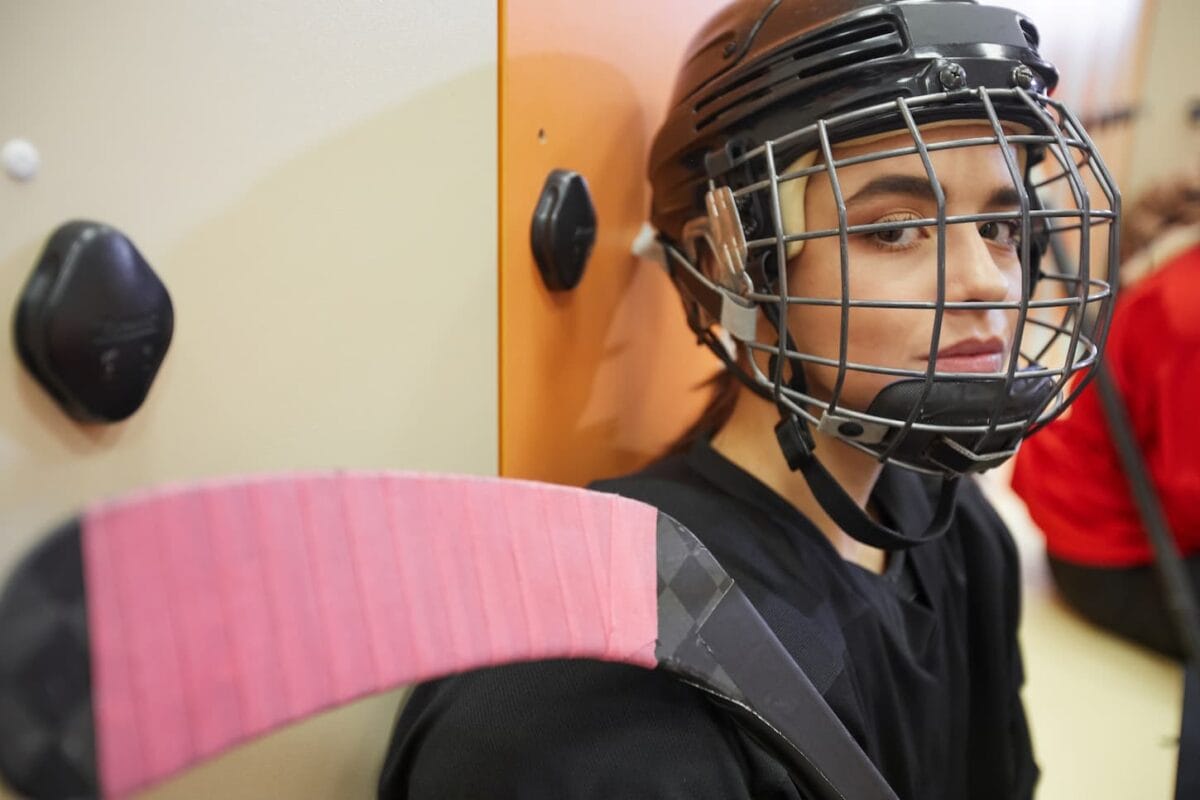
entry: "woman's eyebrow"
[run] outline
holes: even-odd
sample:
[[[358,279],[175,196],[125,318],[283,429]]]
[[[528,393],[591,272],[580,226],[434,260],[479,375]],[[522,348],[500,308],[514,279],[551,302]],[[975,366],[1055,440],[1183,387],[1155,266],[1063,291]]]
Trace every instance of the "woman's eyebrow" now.
[[[918,200],[936,203],[936,195],[928,178],[901,174],[887,174],[873,179],[846,200],[846,205],[850,206],[881,195],[905,195]],[[1020,206],[1020,194],[1012,185],[1005,185],[997,188],[992,192],[985,204],[984,208],[1001,208]]]
[[[1019,207],[1021,203],[1020,193],[1011,185],[1006,185],[996,189],[991,195],[984,207],[987,208],[1004,208]]]
[[[906,195],[922,201],[936,202],[936,196],[930,183],[927,178],[900,174],[889,174],[874,178],[845,201],[847,206],[855,204],[880,195]]]

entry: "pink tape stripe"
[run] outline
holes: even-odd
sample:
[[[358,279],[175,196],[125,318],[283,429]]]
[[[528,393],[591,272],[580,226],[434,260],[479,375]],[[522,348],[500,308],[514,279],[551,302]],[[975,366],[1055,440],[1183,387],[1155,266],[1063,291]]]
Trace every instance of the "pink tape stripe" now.
[[[362,696],[452,673],[512,661],[568,657],[598,658],[653,667],[657,616],[654,508],[622,498],[566,487],[510,480],[389,473],[337,474],[253,478],[163,489],[92,508],[85,516],[84,537],[99,775],[105,796],[126,796],[253,736]]]

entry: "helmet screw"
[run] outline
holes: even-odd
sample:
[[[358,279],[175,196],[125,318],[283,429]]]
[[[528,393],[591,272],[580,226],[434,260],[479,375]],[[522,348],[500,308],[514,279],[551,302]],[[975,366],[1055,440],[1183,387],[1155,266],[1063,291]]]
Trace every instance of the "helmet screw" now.
[[[1035,76],[1031,68],[1026,65],[1022,64],[1015,67],[1012,72],[1012,83],[1019,88],[1028,90],[1032,88]]]
[[[954,63],[948,63],[939,70],[939,79],[944,89],[948,91],[953,91],[964,88],[966,82],[966,71],[960,64]]]
[[[723,52],[723,57],[728,58],[732,56],[736,51],[738,47],[737,42],[731,40],[724,45]]]
[[[852,438],[856,438],[863,435],[865,431],[864,427],[859,423],[851,421],[847,421],[840,424],[838,428],[838,432],[843,435]]]

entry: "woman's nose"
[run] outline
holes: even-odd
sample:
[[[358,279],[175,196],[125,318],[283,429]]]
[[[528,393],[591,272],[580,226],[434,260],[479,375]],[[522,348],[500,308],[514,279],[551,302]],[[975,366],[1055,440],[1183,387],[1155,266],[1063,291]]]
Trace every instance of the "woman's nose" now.
[[[961,224],[948,227],[946,253],[946,296],[949,301],[990,302],[1002,302],[1009,298],[1015,286],[1019,286],[1020,272],[1019,254],[1009,254],[989,246],[979,233],[975,225]]]

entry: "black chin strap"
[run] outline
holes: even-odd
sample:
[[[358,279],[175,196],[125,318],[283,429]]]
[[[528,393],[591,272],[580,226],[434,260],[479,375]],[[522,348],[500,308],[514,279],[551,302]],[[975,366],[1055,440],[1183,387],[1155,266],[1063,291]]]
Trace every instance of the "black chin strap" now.
[[[959,474],[944,476],[940,489],[939,497],[933,518],[924,532],[917,536],[909,536],[874,521],[845,491],[814,455],[815,442],[806,423],[785,407],[779,406],[781,421],[775,429],[777,439],[790,469],[801,473],[819,504],[841,530],[863,544],[890,551],[907,549],[939,538],[948,530],[954,511]],[[784,352],[796,349],[791,334],[781,322],[776,307],[763,306],[764,313],[781,337]],[[806,383],[802,369],[793,369],[788,388],[800,394],[806,394]],[[779,367],[779,352],[771,356],[770,369],[773,375]]]
[[[812,436],[805,424],[792,413],[784,412],[783,418],[775,429],[777,438],[789,466],[803,475],[814,496],[831,519],[846,533],[863,544],[886,550],[903,550],[937,539],[948,530],[953,515],[959,476],[945,476],[941,485],[936,510],[932,520],[924,532],[917,536],[909,536],[874,521],[845,491],[815,456]]]

